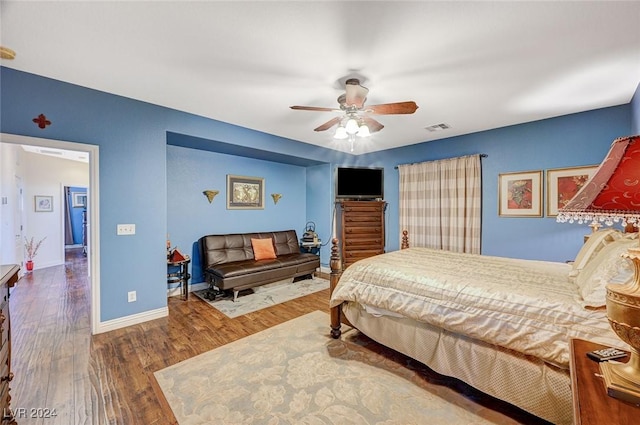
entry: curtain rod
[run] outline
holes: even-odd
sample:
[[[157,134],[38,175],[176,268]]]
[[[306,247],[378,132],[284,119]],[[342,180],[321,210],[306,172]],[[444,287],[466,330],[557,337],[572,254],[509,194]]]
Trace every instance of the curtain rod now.
[[[480,158],[484,158],[488,157],[488,154],[479,154]],[[410,163],[408,164],[399,164],[402,165],[413,165],[418,163]],[[394,167],[394,169],[398,169],[398,165]],[[450,158],[443,158],[446,159],[452,159]],[[471,155],[466,155],[469,156],[473,156]]]

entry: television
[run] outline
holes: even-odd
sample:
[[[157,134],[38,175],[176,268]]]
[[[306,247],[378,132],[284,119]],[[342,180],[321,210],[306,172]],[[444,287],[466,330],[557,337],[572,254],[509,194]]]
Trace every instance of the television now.
[[[379,199],[383,199],[384,195],[384,168],[346,167],[337,167],[335,175],[335,195],[336,199],[354,199],[358,200]]]

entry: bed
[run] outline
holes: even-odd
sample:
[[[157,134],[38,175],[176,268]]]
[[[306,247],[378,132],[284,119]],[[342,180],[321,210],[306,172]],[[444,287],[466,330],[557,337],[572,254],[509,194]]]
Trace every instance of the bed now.
[[[628,350],[628,346],[614,334],[606,317],[604,285],[608,282],[624,283],[634,275],[630,263],[620,255],[637,242],[634,236],[607,229],[592,233],[572,263],[560,263],[466,254],[408,246],[406,231],[403,238],[402,249],[361,260],[342,271],[337,239],[333,241],[331,261],[331,334],[335,339],[341,336],[341,323],[346,323],[380,343],[415,359],[441,374],[459,379],[484,393],[505,401],[554,424],[571,424],[573,419],[569,369],[569,340],[578,338]]]

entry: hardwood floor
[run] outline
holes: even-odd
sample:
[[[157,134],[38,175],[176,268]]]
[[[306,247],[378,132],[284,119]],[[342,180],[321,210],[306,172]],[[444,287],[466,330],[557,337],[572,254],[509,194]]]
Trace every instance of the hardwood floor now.
[[[89,287],[85,259],[80,250],[68,251],[66,264],[35,271],[19,280],[11,295],[12,367],[15,377],[12,383],[12,410],[18,414],[16,418],[19,424],[118,424],[163,425],[177,423],[156,385],[153,372],[207,351],[315,310],[328,311],[328,290],[233,319],[228,318],[194,296],[185,301],[178,297],[168,298],[169,317],[93,336],[90,335]],[[457,382],[453,383],[428,371],[423,365],[415,366],[415,362],[376,344],[372,344],[375,350],[388,353],[390,358],[421,370],[426,380],[432,381],[434,390],[443,397],[468,406],[498,424],[541,424],[540,420],[473,391]],[[36,408],[55,410],[56,415],[49,418],[30,418],[29,411]],[[445,381],[458,391],[442,385]]]

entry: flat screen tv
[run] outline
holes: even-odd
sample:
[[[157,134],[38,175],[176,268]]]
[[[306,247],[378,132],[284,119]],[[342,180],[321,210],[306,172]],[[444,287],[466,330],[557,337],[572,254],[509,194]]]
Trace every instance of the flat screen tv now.
[[[372,199],[383,199],[384,195],[384,168],[344,167],[337,167],[335,175],[335,191],[337,199],[355,199],[359,200]]]

